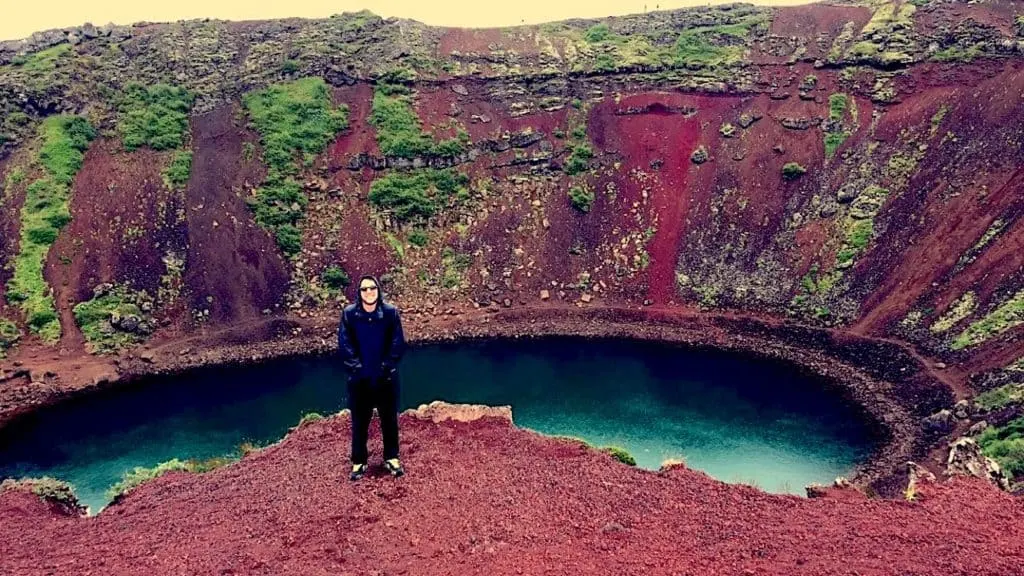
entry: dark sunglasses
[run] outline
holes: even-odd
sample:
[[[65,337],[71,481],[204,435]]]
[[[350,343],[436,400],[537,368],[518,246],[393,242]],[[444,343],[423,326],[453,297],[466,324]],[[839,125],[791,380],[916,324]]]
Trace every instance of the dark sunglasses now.
[[[358,289],[362,292],[376,291],[378,288],[375,286],[368,286],[366,287],[361,287]]]

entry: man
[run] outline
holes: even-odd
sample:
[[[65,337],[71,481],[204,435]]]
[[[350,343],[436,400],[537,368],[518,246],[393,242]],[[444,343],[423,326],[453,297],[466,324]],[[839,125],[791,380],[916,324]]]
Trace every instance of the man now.
[[[399,458],[398,419],[399,381],[397,367],[406,347],[400,316],[396,307],[384,302],[379,283],[375,277],[367,275],[359,280],[357,302],[345,307],[342,313],[338,334],[339,351],[348,374],[348,400],[352,418],[351,472],[350,479],[354,481],[363,477],[367,468],[367,439],[373,408],[377,409],[383,438],[385,467],[395,478],[404,474]]]

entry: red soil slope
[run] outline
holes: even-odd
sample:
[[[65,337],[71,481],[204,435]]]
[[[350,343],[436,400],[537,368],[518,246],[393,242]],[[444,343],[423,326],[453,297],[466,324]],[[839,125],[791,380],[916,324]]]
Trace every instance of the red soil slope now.
[[[748,486],[728,485],[681,466],[658,473],[630,468],[600,452],[512,427],[503,417],[435,423],[408,413],[402,417],[406,477],[394,480],[376,469],[358,485],[346,480],[349,419],[343,416],[304,426],[281,442],[233,465],[204,475],[171,473],[147,484],[97,516],[83,519],[57,515],[36,497],[20,491],[0,492],[0,572],[7,574],[691,574],[768,575],[828,574],[1000,575],[1021,574],[1024,558],[1023,502],[971,478],[919,486],[916,502],[870,500],[851,490],[832,490],[822,499],[770,495]],[[374,433],[370,449],[379,450],[379,436]]]

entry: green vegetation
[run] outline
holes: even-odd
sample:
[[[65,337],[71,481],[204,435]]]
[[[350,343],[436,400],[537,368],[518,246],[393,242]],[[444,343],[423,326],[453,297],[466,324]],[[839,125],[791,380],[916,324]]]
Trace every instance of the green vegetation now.
[[[333,110],[329,90],[321,78],[305,78],[291,82],[279,84],[245,95],[243,100],[255,129],[260,133],[264,156],[269,166],[267,179],[247,201],[258,223],[273,234],[283,252],[292,256],[301,250],[301,233],[298,227],[308,201],[300,185],[294,178],[299,172],[296,160],[299,154],[307,166],[348,123],[348,109],[343,105]]]
[[[1024,403],[1024,382],[1016,382],[1007,384],[980,394],[974,399],[974,403],[980,408],[987,411],[997,410],[1013,404]]]
[[[801,176],[806,173],[806,168],[795,162],[787,162],[782,169],[782,174],[785,179],[789,180],[793,180]]]
[[[608,446],[601,449],[604,452],[610,455],[621,463],[631,466],[636,466],[636,462],[633,456],[629,452],[622,448],[614,446]]]
[[[1022,289],[993,311],[980,320],[972,324],[959,335],[951,344],[952,349],[957,350],[976,345],[1005,332],[1019,325],[1024,322],[1024,291]]]
[[[1016,35],[1019,37],[1024,37],[1024,15],[1016,15],[1014,19],[1015,29],[1016,27]]]
[[[0,317],[0,359],[5,358],[7,350],[11,349],[15,345],[22,335],[21,331],[15,323],[5,318]]]
[[[956,45],[950,46],[940,50],[931,55],[931,59],[936,61],[945,62],[968,62],[984,55],[984,45],[980,43],[967,47]]]
[[[849,98],[847,94],[843,93],[835,93],[830,95],[829,100],[830,119],[834,121],[842,121],[849,103]]]
[[[321,279],[328,288],[336,290],[341,290],[351,284],[351,280],[348,274],[338,265],[330,265],[321,273]]]
[[[390,94],[390,85],[385,84],[377,88],[374,95],[369,123],[376,128],[378,145],[383,155],[405,158],[411,158],[429,153],[432,147],[432,141],[422,130],[421,124],[412,106],[409,96],[405,94]]]
[[[46,476],[39,478],[26,478],[19,480],[5,480],[0,486],[0,490],[7,489],[14,489],[27,491],[46,501],[58,504],[70,509],[80,509],[80,504],[74,492],[73,486],[69,483]]]
[[[425,230],[424,230],[418,228],[411,231],[408,236],[408,241],[413,245],[419,247],[423,247],[427,245],[429,241],[429,238]]]
[[[401,84],[381,83],[375,90],[369,122],[376,128],[378,145],[383,155],[410,159],[419,156],[455,157],[463,154],[471,144],[468,132],[460,130],[457,136],[435,144],[429,135],[423,132],[421,123],[412,105],[412,101],[407,88]]]
[[[682,31],[677,39],[675,46],[676,63],[680,65],[720,66],[733,64],[742,60],[751,31],[758,27],[766,27],[769,22],[768,17],[761,15],[753,15],[744,18],[735,24],[697,27]]]
[[[389,172],[375,179],[371,185],[369,197],[370,202],[380,209],[389,211],[399,223],[414,221],[424,221],[435,215],[440,209],[453,203],[459,203],[469,198],[468,176],[452,169],[424,169],[408,172]]]
[[[581,143],[571,147],[571,151],[565,165],[565,172],[570,175],[575,175],[587,170],[589,166],[589,160],[594,157],[594,152],[590,145],[586,143]]]
[[[162,173],[164,182],[167,188],[172,189],[182,188],[188,182],[190,175],[192,159],[192,151],[176,151],[173,156],[170,164]]]
[[[76,305],[73,309],[75,319],[88,343],[91,353],[109,353],[141,341],[148,330],[150,320],[143,308],[152,309],[152,300],[145,291],[134,292],[123,286],[116,286],[98,296]]]
[[[300,420],[297,426],[292,429],[294,429],[303,427],[304,425],[324,419],[323,415],[316,412],[310,412],[303,415]]]
[[[950,109],[947,105],[942,104],[932,117],[930,123],[931,127],[930,132],[931,137],[935,135],[942,121]]]
[[[58,61],[72,51],[72,45],[65,43],[22,57],[16,57],[12,60],[12,64],[19,66],[24,70],[33,74],[42,74],[52,71],[56,68]]]
[[[868,246],[874,236],[873,218],[884,202],[888,195],[888,190],[876,186],[872,186],[861,194],[855,202],[851,214],[846,221],[846,232],[844,245],[837,254],[837,265],[842,268],[850,266],[858,255]],[[858,212],[853,214],[854,209]]]
[[[319,78],[304,78],[292,82],[277,84],[262,90],[245,94],[243,100],[254,128],[260,133],[264,156],[269,166],[269,181],[281,180],[286,176],[299,174],[295,156],[300,153],[306,165],[310,165],[314,157],[322,151],[338,132],[348,126],[348,109],[344,105],[332,110],[330,92],[325,82]]]
[[[839,92],[828,96],[828,119],[836,123],[841,123],[846,116],[847,109],[850,105],[850,96],[841,92]],[[846,129],[841,125],[838,125],[834,131],[825,132],[825,158],[830,158],[836,156],[836,153],[850,135],[850,131]]]
[[[930,327],[930,331],[935,334],[939,334],[947,331],[973,312],[977,304],[974,292],[969,291],[962,295],[957,301],[952,304],[944,315],[940,318]]]
[[[464,273],[472,264],[472,256],[469,254],[456,252],[452,247],[445,247],[442,251],[442,267],[441,286],[447,289],[454,289],[460,287],[462,283]]]
[[[301,69],[300,63],[295,60],[289,59],[283,62],[281,66],[281,71],[286,74],[291,74],[297,72]]]
[[[154,479],[168,472],[175,471],[189,471],[190,469],[187,463],[176,458],[171,460],[161,463],[152,468],[136,467],[131,471],[124,474],[121,480],[110,488],[107,492],[107,496],[115,503],[147,481]]]
[[[84,117],[59,115],[47,118],[40,127],[41,145],[38,160],[46,175],[28,186],[24,203],[21,210],[21,227],[20,250],[14,261],[14,274],[7,286],[7,298],[9,302],[19,304],[26,314],[26,324],[46,342],[53,343],[60,338],[61,330],[52,295],[43,275],[43,269],[48,251],[61,229],[71,218],[68,206],[71,184],[84,159],[84,153],[96,132]]]
[[[1020,417],[1001,427],[991,427],[982,432],[978,441],[983,453],[998,462],[1009,478],[1014,481],[1024,480],[1024,417]]]
[[[595,199],[595,194],[589,187],[584,184],[571,187],[568,193],[574,208],[584,213],[589,212]]]
[[[125,93],[118,103],[119,114],[118,129],[121,134],[124,148],[129,151],[145,146],[158,150],[166,150],[181,147],[188,124],[188,114],[194,97],[187,90],[164,84],[158,84],[147,87],[132,82],[125,89]]]

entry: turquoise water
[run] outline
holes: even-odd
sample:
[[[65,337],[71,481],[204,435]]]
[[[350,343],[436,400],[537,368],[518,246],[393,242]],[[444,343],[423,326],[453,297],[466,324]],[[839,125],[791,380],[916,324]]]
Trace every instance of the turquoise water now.
[[[546,433],[578,436],[596,445],[614,445],[626,448],[643,468],[657,469],[666,458],[684,458],[688,465],[727,482],[752,483],[770,492],[801,493],[810,482],[830,482],[869,456],[875,442],[866,423],[818,380],[786,364],[714,350],[696,350],[660,344],[560,338],[529,341],[475,342],[411,348],[401,367],[403,409],[436,400],[511,406],[517,425]],[[155,378],[134,386],[99,392],[40,411],[12,424],[0,436],[0,477],[49,476],[73,482],[80,500],[95,512],[108,502],[105,491],[134,466],[151,466],[172,458],[205,458],[232,453],[241,442],[267,443],[277,440],[307,412],[334,413],[346,406],[344,379],[338,363],[332,358],[283,359],[256,366],[208,368],[173,377]]]

